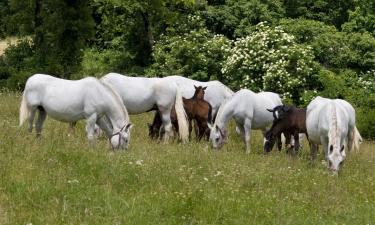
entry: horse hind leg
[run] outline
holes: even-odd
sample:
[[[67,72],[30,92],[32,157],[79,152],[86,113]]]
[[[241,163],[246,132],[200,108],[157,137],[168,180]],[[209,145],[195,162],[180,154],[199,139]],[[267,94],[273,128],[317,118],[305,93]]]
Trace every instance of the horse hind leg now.
[[[166,111],[161,112],[161,116],[163,124],[164,130],[165,131],[163,139],[165,143],[168,142],[170,137],[173,137],[173,132],[171,120],[171,116],[170,111],[166,110]]]
[[[36,133],[37,137],[40,137],[41,135],[42,127],[47,115],[46,112],[43,107],[39,106],[38,109],[39,112],[37,121],[35,125],[36,129]]]
[[[28,123],[29,127],[28,128],[28,132],[30,132],[31,133],[33,129],[34,118],[37,110],[37,108],[32,108],[30,111],[29,117],[28,119]]]

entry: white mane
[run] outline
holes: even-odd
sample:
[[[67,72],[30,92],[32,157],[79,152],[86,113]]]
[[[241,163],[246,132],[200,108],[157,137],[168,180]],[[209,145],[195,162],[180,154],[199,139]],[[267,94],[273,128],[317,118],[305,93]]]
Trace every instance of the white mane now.
[[[228,98],[224,100],[220,106],[215,119],[214,126],[215,128],[217,124],[223,113],[225,106],[227,103],[231,98]]]
[[[109,91],[114,98],[115,100],[118,104],[123,112],[125,118],[125,122],[129,122],[129,115],[125,106],[121,98],[118,93],[114,90],[110,84],[104,80],[99,80],[108,91],[109,89]]]
[[[330,143],[329,146],[332,145],[336,145],[337,141],[336,139],[340,136],[339,131],[339,129],[337,125],[337,113],[335,104],[332,103],[331,106],[331,113],[330,117],[331,117],[328,134],[329,142]]]

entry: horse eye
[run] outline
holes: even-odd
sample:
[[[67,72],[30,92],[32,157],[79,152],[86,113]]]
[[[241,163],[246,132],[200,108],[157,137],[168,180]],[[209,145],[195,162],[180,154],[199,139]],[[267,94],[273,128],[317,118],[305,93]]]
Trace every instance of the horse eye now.
[[[217,143],[218,141],[219,143],[220,138],[218,137],[215,139]]]

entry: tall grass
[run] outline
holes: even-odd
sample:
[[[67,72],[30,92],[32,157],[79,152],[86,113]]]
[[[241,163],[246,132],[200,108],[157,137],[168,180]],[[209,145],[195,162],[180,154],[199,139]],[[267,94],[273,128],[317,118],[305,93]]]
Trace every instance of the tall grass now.
[[[291,157],[282,152],[272,152],[265,156],[261,149],[262,139],[258,131],[252,134],[252,152],[248,155],[244,153],[244,144],[234,131],[232,123],[229,141],[220,151],[213,151],[208,143],[192,141],[184,145],[177,142],[165,144],[150,140],[147,136],[147,122],[151,121],[152,114],[146,114],[131,116],[131,121],[135,124],[128,151],[111,152],[108,142],[105,138],[98,139],[94,148],[88,146],[83,121],[79,124],[74,134],[69,134],[68,125],[49,119],[45,123],[42,138],[37,139],[34,134],[28,134],[25,127],[17,128],[20,94],[2,92],[0,99],[0,224],[197,224],[372,224],[375,220],[375,158],[373,152],[375,143],[365,142],[358,153],[349,153],[339,177],[332,176],[322,163],[323,156],[312,166],[309,161],[309,152],[306,144],[298,157]]]

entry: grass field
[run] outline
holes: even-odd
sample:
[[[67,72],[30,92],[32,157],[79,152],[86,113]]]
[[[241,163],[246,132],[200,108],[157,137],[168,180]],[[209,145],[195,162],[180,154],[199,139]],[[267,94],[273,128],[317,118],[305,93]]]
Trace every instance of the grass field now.
[[[45,124],[42,139],[37,139],[34,134],[28,134],[25,127],[18,129],[18,118],[19,95],[3,92],[0,97],[0,224],[181,224],[373,224],[375,220],[375,168],[374,143],[368,142],[363,143],[360,152],[349,154],[339,177],[332,176],[322,163],[322,154],[314,165],[309,164],[309,153],[306,145],[298,157],[292,157],[275,151],[267,155],[262,154],[260,132],[252,133],[252,143],[253,151],[248,155],[243,152],[244,146],[235,133],[232,125],[229,142],[221,151],[213,151],[207,142],[193,142],[183,145],[178,143],[162,144],[150,140],[147,136],[147,128],[146,123],[151,121],[151,114],[144,114],[130,117],[134,125],[129,151],[112,152],[106,139],[102,138],[97,141],[95,148],[88,148],[83,122],[80,123],[74,135],[68,135],[68,125],[48,119]]]

